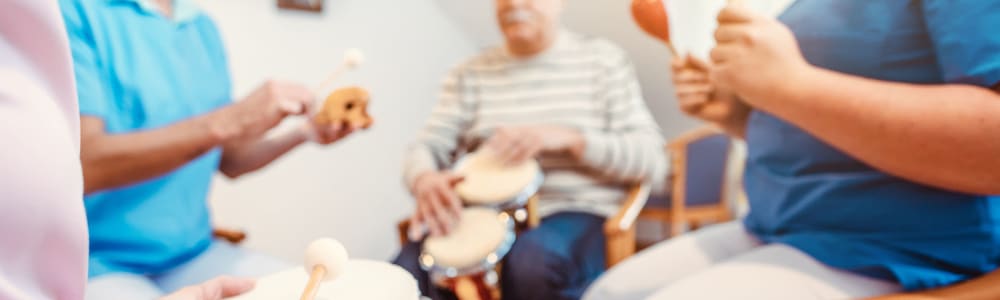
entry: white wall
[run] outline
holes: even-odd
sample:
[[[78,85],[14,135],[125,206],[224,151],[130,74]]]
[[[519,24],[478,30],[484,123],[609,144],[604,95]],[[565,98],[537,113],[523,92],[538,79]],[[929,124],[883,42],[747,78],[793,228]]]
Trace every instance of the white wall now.
[[[396,250],[395,224],[413,208],[400,182],[401,158],[404,148],[424,121],[436,97],[440,79],[451,65],[476,52],[475,47],[440,10],[431,0],[331,0],[324,15],[278,11],[273,0],[202,0],[201,5],[214,16],[222,31],[229,50],[236,95],[246,94],[265,79],[273,77],[317,84],[340,62],[344,49],[354,46],[365,50],[368,62],[357,72],[344,77],[338,84],[361,83],[373,93],[371,112],[376,119],[375,127],[351,138],[343,144],[325,148],[310,146],[296,151],[264,170],[233,182],[218,178],[211,197],[218,224],[245,228],[251,234],[246,246],[296,262],[300,259],[307,243],[317,237],[329,236],[344,241],[352,256],[379,259],[389,258]]]
[[[400,183],[402,152],[422,124],[436,98],[439,80],[448,68],[480,49],[500,41],[493,15],[493,2],[488,0],[326,0],[327,10],[323,15],[277,11],[273,0],[200,0],[201,4],[216,18],[228,46],[237,95],[246,94],[263,80],[274,77],[316,84],[340,61],[344,49],[354,47],[363,48],[369,60],[360,70],[344,77],[339,84],[359,83],[369,88],[374,96],[371,112],[376,119],[375,127],[333,147],[321,148],[312,146],[300,149],[260,172],[233,182],[218,178],[211,197],[218,224],[245,228],[251,234],[246,246],[295,262],[299,260],[306,244],[316,237],[329,236],[343,241],[353,257],[389,259],[398,247],[394,229],[396,222],[412,211],[412,202]],[[642,33],[632,22],[627,0],[569,1],[564,20],[570,29],[609,38],[627,49],[635,63],[649,105],[667,137],[672,137],[698,124],[677,111],[669,81],[669,54],[665,47]],[[677,43],[681,49],[695,49],[711,40],[700,34],[679,35]],[[687,14],[699,8],[710,24],[712,19],[711,4],[703,3],[681,10]],[[673,28],[711,30],[697,22]]]

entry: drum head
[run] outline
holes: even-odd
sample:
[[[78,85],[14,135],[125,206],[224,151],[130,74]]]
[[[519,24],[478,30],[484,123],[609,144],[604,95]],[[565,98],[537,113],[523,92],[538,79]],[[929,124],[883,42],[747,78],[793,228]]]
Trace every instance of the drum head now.
[[[416,300],[420,298],[420,293],[416,279],[402,268],[385,262],[364,260],[350,260],[345,266],[344,273],[336,279],[321,284],[316,299],[363,299],[386,300]],[[258,279],[255,288],[246,294],[231,299],[234,300],[262,300],[285,299],[299,299],[309,280],[309,275],[300,267],[290,269]]]
[[[451,277],[481,269],[486,269],[495,265],[506,253],[514,242],[513,221],[506,215],[489,208],[469,208],[462,211],[460,222],[449,235],[440,237],[430,237],[424,241],[424,254],[421,258],[421,263],[425,269],[445,271]]]
[[[486,205],[506,209],[515,207],[500,207],[510,202],[522,202],[535,193],[542,183],[542,173],[537,161],[529,160],[519,165],[511,166],[505,165],[497,160],[490,152],[481,151],[467,155],[456,165],[455,172],[466,178],[456,186],[456,193],[469,205]]]

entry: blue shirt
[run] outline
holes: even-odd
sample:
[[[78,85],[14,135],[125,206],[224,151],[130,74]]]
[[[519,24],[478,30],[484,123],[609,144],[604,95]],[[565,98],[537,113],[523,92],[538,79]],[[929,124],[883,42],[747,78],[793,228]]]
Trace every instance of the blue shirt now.
[[[749,151],[745,180],[752,210],[745,221],[746,227],[764,241],[785,243],[804,251],[825,264],[869,276],[897,281],[910,290],[948,285],[996,269],[1000,252],[1000,199],[948,191],[918,184],[881,172],[836,149],[793,125],[764,112],[752,113],[747,132]],[[853,75],[889,81],[929,84],[958,83],[990,87],[1000,81],[1000,1],[964,0],[800,0],[791,6],[780,18],[795,34],[805,58],[815,66]],[[976,147],[972,145],[953,145],[957,147]],[[937,99],[943,103],[955,99]]]
[[[230,78],[224,49],[215,24],[188,1],[176,1],[175,18],[167,19],[144,1],[104,0],[60,0],[74,61],[81,115],[102,118],[110,134],[132,133],[160,128],[209,112],[230,103]],[[167,174],[129,186],[95,193],[84,198],[90,233],[90,277],[115,272],[143,274],[156,274],[187,261],[204,251],[211,243],[211,229],[207,195],[212,177],[218,167],[221,150],[215,149]]]

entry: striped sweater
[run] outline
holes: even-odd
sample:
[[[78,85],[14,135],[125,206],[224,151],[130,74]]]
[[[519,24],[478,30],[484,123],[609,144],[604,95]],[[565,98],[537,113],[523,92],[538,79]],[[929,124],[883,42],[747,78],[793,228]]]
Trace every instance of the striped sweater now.
[[[617,211],[629,185],[644,181],[663,183],[667,170],[667,161],[660,132],[645,104],[633,68],[624,51],[606,40],[588,37],[563,30],[551,48],[533,57],[519,58],[511,56],[504,47],[497,47],[467,61],[451,71],[444,81],[440,99],[424,129],[409,149],[405,161],[404,180],[410,187],[418,175],[428,171],[449,169],[460,155],[471,152],[486,141],[499,126],[556,125],[579,129],[585,137],[586,147],[582,159],[575,159],[569,154],[544,154],[538,159],[546,177],[540,192],[539,210],[542,216],[568,211],[585,212],[608,217]]]

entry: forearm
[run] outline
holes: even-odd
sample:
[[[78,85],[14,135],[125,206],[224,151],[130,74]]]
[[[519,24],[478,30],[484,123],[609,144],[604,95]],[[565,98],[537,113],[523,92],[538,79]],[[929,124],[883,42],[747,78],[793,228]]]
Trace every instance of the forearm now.
[[[212,116],[202,116],[162,128],[135,133],[108,135],[103,133],[103,121],[85,121],[82,125],[84,131],[81,137],[81,159],[84,173],[85,193],[89,194],[98,191],[132,184],[160,176],[178,168],[219,146],[225,137],[213,128]]]
[[[307,141],[307,134],[301,129],[287,132],[273,137],[263,137],[256,140],[245,142],[231,143],[224,146],[219,168],[220,171],[229,178],[236,178],[264,167],[303,143]]]
[[[1000,97],[996,92],[980,87],[957,85],[919,85],[878,81],[812,68],[803,75],[798,85],[769,99],[757,99],[756,106],[796,125],[852,156],[888,173],[913,181],[946,189],[975,194],[1000,194],[1000,120]]]
[[[667,167],[667,161],[663,141],[656,132],[637,132],[617,133],[603,132],[599,133],[591,132],[584,135],[585,145],[575,154],[583,164],[594,170],[598,170],[606,176],[624,182],[636,182],[647,181],[654,178],[665,178]]]
[[[439,171],[438,163],[435,158],[435,151],[430,147],[422,143],[414,143],[408,150],[404,158],[403,175],[403,181],[407,188],[412,190],[418,178],[422,175],[429,172],[435,172]]]

